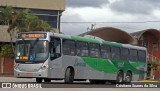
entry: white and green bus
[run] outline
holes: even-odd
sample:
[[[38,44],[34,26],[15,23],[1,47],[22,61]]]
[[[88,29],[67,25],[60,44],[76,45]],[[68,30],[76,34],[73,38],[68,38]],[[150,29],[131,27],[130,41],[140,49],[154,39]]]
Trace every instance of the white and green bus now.
[[[84,37],[76,36],[72,36],[61,34],[49,32],[25,32],[19,34],[16,43],[15,61],[14,68],[14,76],[18,78],[36,78],[36,82],[40,83],[44,81],[45,82],[51,82],[51,80],[64,80],[65,83],[73,83],[73,81],[81,81],[88,80],[92,83],[103,83],[107,81],[123,83],[121,82],[128,82],[142,80],[146,79],[147,69],[147,52],[146,48],[142,47],[135,46],[127,44],[122,44],[118,43],[99,40]]]

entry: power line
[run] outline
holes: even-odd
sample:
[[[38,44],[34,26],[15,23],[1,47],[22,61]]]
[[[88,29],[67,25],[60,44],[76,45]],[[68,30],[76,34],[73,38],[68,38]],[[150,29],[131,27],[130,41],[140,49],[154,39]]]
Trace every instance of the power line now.
[[[81,24],[84,23],[82,24],[86,23],[84,24],[91,23],[97,23],[95,24],[100,23],[159,23],[160,21],[140,21],[128,22],[130,21],[126,22],[93,22],[95,21],[91,22],[78,22],[66,21],[68,22],[63,21],[59,23],[72,23],[77,24],[75,23],[79,24],[77,23]]]

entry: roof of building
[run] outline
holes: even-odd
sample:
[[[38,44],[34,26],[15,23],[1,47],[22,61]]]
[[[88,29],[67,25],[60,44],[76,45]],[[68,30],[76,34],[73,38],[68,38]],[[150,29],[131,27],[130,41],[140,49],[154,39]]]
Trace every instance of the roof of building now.
[[[3,26],[5,25],[1,26],[0,27],[0,42],[10,42],[10,37],[7,31],[8,26]],[[14,43],[16,40],[16,32],[14,32],[12,38]]]
[[[64,11],[65,9],[65,0],[0,0],[0,6],[9,6],[21,8],[27,8],[36,9],[40,9],[55,10],[59,10]]]
[[[138,39],[142,38],[141,37],[144,33],[148,33],[152,34],[158,39],[160,39],[160,31],[156,29],[147,29],[145,30],[144,30],[136,32],[130,34],[133,38]]]
[[[132,42],[134,39],[131,35],[126,32],[116,28],[110,27],[101,27],[103,28],[98,28],[94,30],[86,32],[82,34],[80,34],[80,36],[91,35],[99,37],[105,40],[105,41],[109,41],[123,43],[129,44],[127,43],[132,43]]]

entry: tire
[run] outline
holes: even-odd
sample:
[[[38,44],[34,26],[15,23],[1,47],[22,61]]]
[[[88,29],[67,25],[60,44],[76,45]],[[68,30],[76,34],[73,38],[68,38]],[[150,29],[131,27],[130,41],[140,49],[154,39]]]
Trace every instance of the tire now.
[[[65,74],[64,82],[68,84],[69,84],[73,83],[74,77],[74,70],[70,69],[72,68],[67,68]]]
[[[121,71],[120,70],[117,74],[116,83],[123,83],[124,82],[123,77],[123,72]]]
[[[127,72],[125,78],[125,83],[131,83],[132,79],[132,75],[131,72]]]
[[[46,79],[45,77],[44,82],[51,82],[51,80],[47,78]]]
[[[38,83],[42,83],[42,80],[44,79],[40,78],[36,78],[36,82]]]

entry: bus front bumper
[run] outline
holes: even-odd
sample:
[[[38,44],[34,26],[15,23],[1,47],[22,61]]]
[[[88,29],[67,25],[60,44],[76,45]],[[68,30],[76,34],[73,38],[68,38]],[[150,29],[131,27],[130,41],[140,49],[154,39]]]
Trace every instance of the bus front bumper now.
[[[21,78],[44,78],[48,77],[48,71],[42,71],[32,72],[28,72],[22,71],[14,70],[14,77]]]

